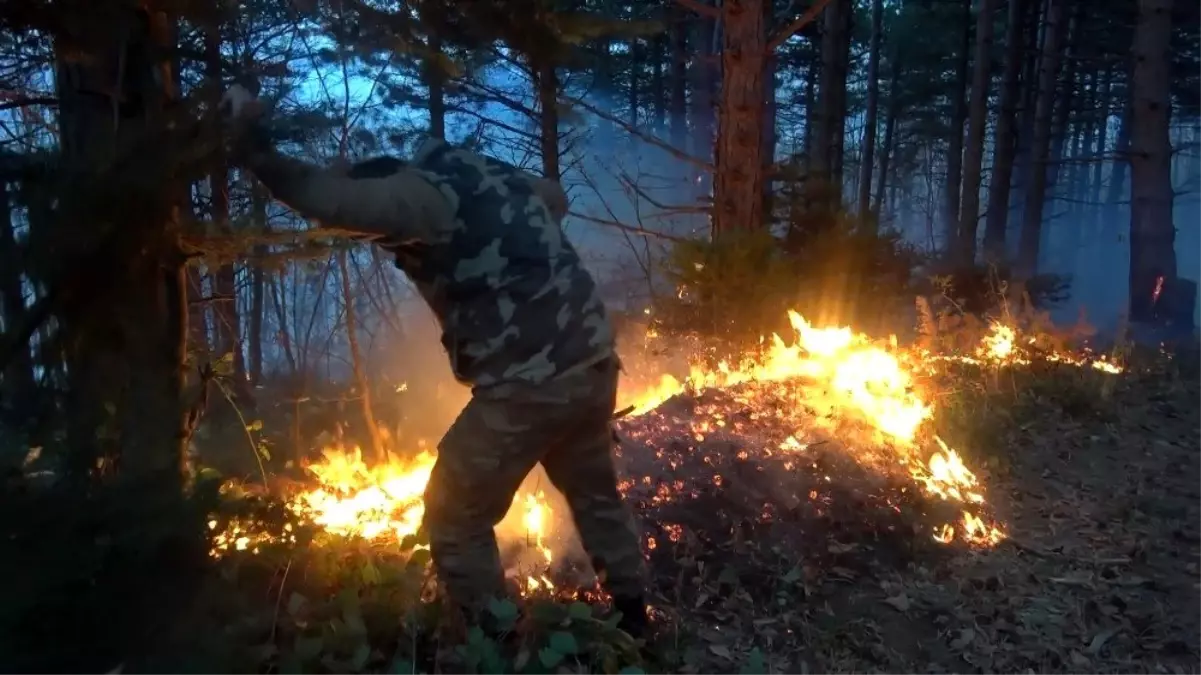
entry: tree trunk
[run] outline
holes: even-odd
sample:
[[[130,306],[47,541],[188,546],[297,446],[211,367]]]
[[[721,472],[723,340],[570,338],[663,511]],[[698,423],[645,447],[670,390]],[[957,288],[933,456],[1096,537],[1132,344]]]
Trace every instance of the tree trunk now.
[[[445,118],[446,114],[446,75],[436,56],[442,56],[442,40],[437,30],[430,31],[428,48],[431,54],[424,59],[424,75],[428,93],[429,125],[429,134],[434,138],[445,140],[446,136]]]
[[[1033,142],[1035,123],[1035,115],[1039,90],[1038,81],[1041,48],[1045,33],[1047,12],[1049,0],[1030,0],[1025,33],[1027,41],[1024,50],[1026,57],[1021,80],[1021,113],[1019,118],[1014,165],[1014,174],[1007,228],[1007,238],[1011,227],[1020,230],[1021,216],[1026,198],[1031,162],[1031,149]]]
[[[301,369],[301,365],[294,350],[293,342],[280,287],[284,283],[282,270],[273,275],[268,284],[277,326],[276,340],[283,350],[285,358],[288,363],[291,374],[298,375]]]
[[[858,215],[861,226],[866,226],[873,219],[871,214],[872,175],[874,167],[878,101],[879,101],[879,66],[883,27],[883,0],[872,0],[871,33],[867,77],[867,93],[865,119],[865,125],[858,191]]]
[[[1132,87],[1132,71],[1127,79],[1127,97],[1122,110],[1108,189],[1106,199],[1106,203],[1111,212],[1118,210],[1123,200],[1123,196],[1127,191],[1127,173],[1130,163],[1129,155],[1132,141],[1133,115],[1133,104],[1134,96],[1130,94]]]
[[[560,181],[561,175],[559,148],[559,123],[557,99],[559,86],[557,74],[553,62],[546,60],[539,60],[535,66],[535,83],[539,105],[540,133],[539,137],[542,163],[544,177],[554,181]]]
[[[946,167],[947,173],[944,199],[945,249],[949,255],[954,255],[959,225],[963,155],[964,129],[967,116],[967,96],[969,61],[971,48],[971,10],[972,0],[960,0],[962,7],[961,23],[962,27],[962,38],[955,70],[955,82],[952,92],[952,108]]]
[[[1102,222],[1105,212],[1102,196],[1104,168],[1106,164],[1106,155],[1108,151],[1108,133],[1111,108],[1111,97],[1114,68],[1106,68],[1097,95],[1099,108],[1097,112],[1097,124],[1098,130],[1092,162],[1091,189],[1091,195],[1089,199],[1094,215],[1092,225],[1099,234],[1102,229]]]
[[[1057,81],[1062,58],[1061,44],[1066,27],[1063,15],[1063,0],[1048,0],[1047,22],[1042,49],[1039,72],[1039,91],[1035,113],[1033,142],[1031,146],[1030,169],[1027,173],[1029,180],[1023,211],[1021,235],[1019,241],[1018,268],[1021,275],[1027,278],[1037,272],[1044,200],[1047,186],[1047,161],[1050,155],[1051,135]]]
[[[639,120],[640,88],[641,71],[643,63],[643,52],[639,38],[629,40],[630,65],[627,92],[628,123],[631,128],[636,130],[640,128]],[[630,138],[631,143],[637,143],[635,136]]]
[[[1055,243],[1052,270],[1070,272],[1075,270],[1077,258],[1082,244],[1082,221],[1079,217],[1076,196],[1081,164],[1081,151],[1082,137],[1086,132],[1079,123],[1073,123],[1070,129],[1070,143],[1066,143],[1068,149],[1064,156],[1060,158],[1061,167],[1056,188],[1056,199],[1064,204],[1058,211],[1066,217],[1060,224],[1060,235]],[[1083,103],[1083,96],[1079,93],[1076,98]]]
[[[1105,72],[1094,71],[1089,79],[1088,97],[1085,106],[1085,119],[1081,120],[1080,147],[1076,156],[1076,163],[1071,185],[1072,193],[1071,200],[1075,208],[1075,219],[1082,232],[1092,213],[1093,206],[1088,200],[1088,193],[1092,186],[1091,177],[1094,165],[1098,165],[1097,138],[1105,121],[1105,115],[1102,111],[1106,104],[1101,98],[1101,91],[1104,87]]]
[[[695,18],[695,41],[688,77],[691,100],[690,119],[692,131],[691,146],[691,155],[705,162],[712,162],[714,157],[714,94],[719,75],[714,60],[715,19],[703,15]],[[712,176],[702,172],[696,179],[697,196],[706,200],[710,196]],[[698,0],[709,6],[708,2]]]
[[[142,10],[118,9],[97,13],[88,29],[94,32],[96,49],[85,59],[60,57],[58,72],[62,163],[73,179],[61,202],[62,260],[67,262],[59,281],[62,297],[56,317],[64,341],[70,385],[66,403],[69,447],[68,477],[83,481],[101,466],[119,458],[123,478],[149,488],[161,499],[179,499],[182,490],[185,452],[190,430],[182,403],[187,317],[178,208],[186,192],[175,179],[173,123],[167,116],[176,93],[170,61],[162,57],[174,49],[173,31],[164,13]]]
[[[716,154],[717,163],[714,188],[714,236],[734,230],[760,228],[763,224],[763,200],[755,197],[763,194],[763,112],[765,95],[764,78],[766,50],[766,37],[761,0],[725,0],[722,5],[722,78]]]
[[[1042,256],[1052,255],[1052,269],[1057,269],[1062,262],[1057,260],[1060,252],[1058,246],[1052,251],[1051,235],[1057,220],[1047,220],[1047,213],[1056,216],[1056,201],[1062,193],[1063,166],[1068,155],[1065,151],[1071,135],[1071,121],[1080,99],[1076,80],[1081,61],[1077,59],[1078,45],[1085,16],[1085,4],[1080,0],[1065,0],[1070,5],[1073,1],[1075,5],[1068,23],[1063,59],[1051,126],[1051,149],[1047,156],[1046,187],[1042,209],[1042,224],[1039,229],[1039,250]]]
[[[687,29],[683,10],[678,4],[672,1],[669,5],[671,24],[671,50],[669,118],[671,144],[677,151],[687,152],[687,76],[688,42]]]
[[[970,94],[969,117],[964,163],[964,183],[959,215],[959,263],[970,266],[975,260],[979,214],[980,190],[991,66],[991,58],[993,39],[993,22],[997,0],[981,0],[976,28],[976,43],[975,60]]]
[[[240,320],[237,303],[236,266],[230,262],[219,266],[213,278],[213,304],[219,357],[231,356],[233,390],[239,400],[244,401],[249,398],[246,386],[245,364],[241,344]],[[210,201],[209,218],[217,230],[227,236],[231,236],[229,197],[229,173],[227,159],[219,143],[214,152],[208,177]],[[206,75],[211,85],[210,109],[215,111],[219,108],[221,92],[219,84],[222,80],[221,36],[219,24],[215,18],[205,29],[204,40]],[[214,129],[218,126],[214,111]]]
[[[1175,230],[1173,220],[1173,189],[1171,179],[1171,146],[1169,134],[1170,108],[1169,52],[1172,24],[1172,0],[1139,0],[1139,13],[1133,41],[1134,70],[1131,84],[1132,116],[1129,159],[1131,179],[1130,263],[1129,278],[1130,320],[1144,321],[1152,318],[1158,287],[1175,279],[1177,264],[1174,248]]]
[[[842,200],[842,180],[840,152],[843,144],[840,137],[845,128],[844,108],[846,95],[846,86],[843,65],[845,16],[851,9],[849,0],[832,0],[824,11],[821,39],[821,73],[818,94],[818,114],[813,137],[815,148],[811,164],[812,172],[806,184],[811,196],[807,201],[821,212],[840,209]]]
[[[262,383],[263,373],[263,327],[266,309],[265,305],[266,275],[263,267],[268,249],[267,245],[257,245],[254,250],[256,263],[253,268],[252,277],[252,294],[248,341],[249,361],[249,378],[251,387],[256,387]],[[261,185],[255,182],[251,189],[252,209],[252,216],[255,226],[265,234],[268,230],[266,209],[268,200]]]
[[[817,175],[819,154],[821,150],[817,142],[817,131],[821,124],[821,114],[818,89],[817,85],[819,76],[815,64],[810,63],[806,72],[807,77],[803,96],[804,106],[804,126],[802,142],[806,174],[808,176]]]
[[[763,110],[761,139],[762,143],[763,181],[762,179],[763,221],[768,226],[775,222],[775,178],[774,171],[778,138],[776,129],[778,108],[776,94],[778,87],[776,51],[769,49],[765,51],[763,81],[766,89]],[[761,0],[764,17],[764,30],[771,26],[774,16],[775,0]]]
[[[373,408],[371,387],[364,368],[358,338],[358,328],[354,300],[351,288],[345,250],[339,250],[337,254],[337,262],[340,274],[347,335],[356,385],[359,393],[362,413],[372,447],[372,456],[377,463],[387,462],[387,450],[383,443],[379,427],[376,421]]]
[[[1020,77],[1023,60],[1023,35],[1025,7],[1031,0],[1009,0],[1005,40],[1006,50],[999,114],[994,133],[994,151],[992,176],[990,181],[984,240],[984,254],[986,262],[995,263],[1005,258],[1005,245],[1013,164],[1016,150],[1016,110],[1020,97]]]
[[[9,184],[5,178],[0,178],[0,319],[7,330],[14,326],[25,326],[27,310],[21,275],[23,263],[20,247],[17,242],[13,225],[13,201],[10,197]],[[36,414],[37,389],[34,374],[34,362],[30,346],[23,344],[0,374],[0,399],[6,403],[13,422],[22,425]]]
[[[848,116],[847,105],[847,78],[849,74],[851,41],[854,12],[854,6],[852,0],[846,0],[840,16],[841,21],[838,27],[837,71],[833,90],[835,95],[834,116],[831,157],[831,174],[837,178],[834,184],[836,192],[833,202],[836,208],[841,212],[843,203],[846,126]]]
[[[189,352],[194,360],[199,363],[209,362],[211,355],[211,346],[209,342],[209,329],[208,304],[205,300],[204,286],[205,270],[198,261],[186,266],[185,279],[189,319],[189,330],[187,338]]]
[[[881,221],[881,215],[884,211],[883,204],[886,189],[890,184],[889,173],[897,119],[900,114],[900,103],[899,80],[901,68],[901,53],[899,48],[894,47],[893,51],[891,69],[889,89],[889,104],[887,112],[880,164],[875,210],[877,223]]]
[[[665,34],[661,33],[653,38],[650,45],[651,59],[651,97],[652,117],[651,126],[653,135],[661,136],[666,128],[667,102],[667,93],[664,80],[664,62],[667,52],[667,43]]]

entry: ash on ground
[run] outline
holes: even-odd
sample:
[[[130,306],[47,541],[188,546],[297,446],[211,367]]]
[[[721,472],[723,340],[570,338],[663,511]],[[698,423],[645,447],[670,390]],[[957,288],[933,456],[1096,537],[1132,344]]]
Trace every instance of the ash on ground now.
[[[738,389],[706,391],[698,396],[676,396],[648,414],[619,423],[618,472],[626,478],[621,485],[641,524],[656,583],[661,593],[674,589],[682,560],[725,565],[727,579],[743,568],[754,577],[784,565],[783,574],[803,574],[814,580],[829,574],[865,573],[876,566],[903,567],[916,556],[946,556],[948,546],[934,539],[939,525],[953,521],[960,514],[953,504],[926,497],[900,467],[895,448],[864,448],[842,443],[815,421],[798,429],[798,414],[781,415],[771,409],[773,402],[758,394],[753,407],[744,403]],[[773,403],[789,405],[787,396]]]

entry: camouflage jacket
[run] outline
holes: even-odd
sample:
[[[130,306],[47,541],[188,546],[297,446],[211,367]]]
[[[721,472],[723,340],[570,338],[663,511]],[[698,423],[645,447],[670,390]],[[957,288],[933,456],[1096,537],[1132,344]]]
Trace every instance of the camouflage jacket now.
[[[561,231],[560,221],[566,210],[566,197],[556,183],[535,177],[503,162],[432,139],[422,147],[410,164],[384,158],[348,170],[320,169],[269,151],[255,154],[247,164],[273,196],[304,216],[328,226],[369,235],[396,257],[396,265],[408,275],[439,320],[455,378],[477,387],[517,380],[537,383],[596,363],[614,354],[613,331],[594,281]]]

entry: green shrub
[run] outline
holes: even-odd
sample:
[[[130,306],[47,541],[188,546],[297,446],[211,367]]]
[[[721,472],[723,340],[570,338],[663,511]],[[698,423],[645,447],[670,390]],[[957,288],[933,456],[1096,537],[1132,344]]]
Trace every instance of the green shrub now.
[[[760,336],[782,327],[796,282],[796,272],[775,239],[766,230],[730,233],[717,241],[694,240],[677,244],[666,262],[665,274],[677,290],[676,296],[661,299],[655,303],[656,328],[666,335],[694,335],[713,343],[725,344],[735,349],[747,348],[755,344]]]

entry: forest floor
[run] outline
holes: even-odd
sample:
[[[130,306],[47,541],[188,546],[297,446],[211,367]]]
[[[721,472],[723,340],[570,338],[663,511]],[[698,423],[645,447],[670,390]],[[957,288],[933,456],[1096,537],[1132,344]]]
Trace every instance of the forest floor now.
[[[223,560],[192,585],[165,579],[129,582],[153,597],[126,603],[147,615],[162,611],[132,639],[108,640],[93,661],[26,655],[1,670],[121,669],[127,672],[428,672],[470,665],[481,672],[912,672],[1198,672],[1201,668],[1201,417],[1197,377],[1161,363],[1119,377],[1063,366],[948,372],[935,426],[979,476],[988,510],[1007,536],[993,546],[938,542],[931,534],[936,523],[955,520],[955,507],[925,497],[902,471],[884,471],[834,431],[805,438],[803,451],[773,452],[794,430],[765,425],[739,406],[737,392],[717,391],[670,400],[653,413],[621,422],[621,463],[630,499],[649,538],[656,635],[642,652],[580,602],[529,601],[520,619],[514,606],[494,606],[494,618],[517,636],[500,642],[475,634],[455,649],[442,646],[446,635],[430,632],[442,608],[430,599],[423,552],[403,557],[389,548],[299,536],[299,544],[261,555]],[[81,619],[63,595],[94,593],[96,584],[32,581],[24,569],[24,618],[40,606],[46,617],[70,615],[74,626],[55,625],[56,635],[21,633],[26,646],[87,641],[79,625],[98,625],[104,618]],[[697,439],[696,419],[720,408],[728,424]]]

